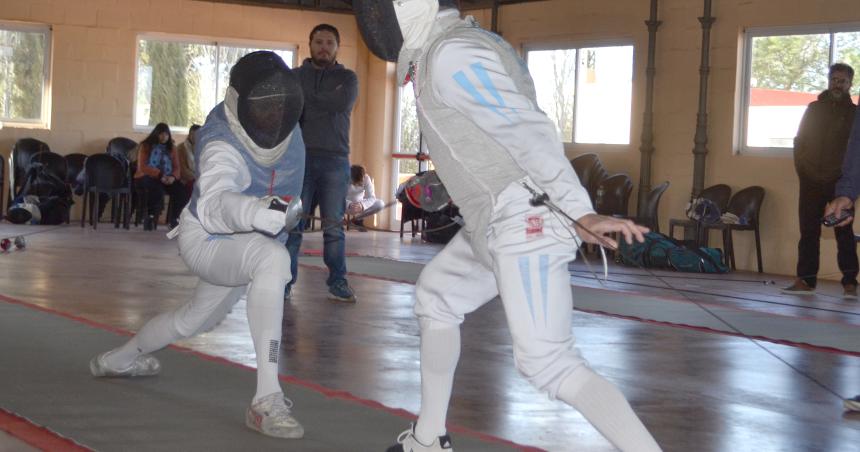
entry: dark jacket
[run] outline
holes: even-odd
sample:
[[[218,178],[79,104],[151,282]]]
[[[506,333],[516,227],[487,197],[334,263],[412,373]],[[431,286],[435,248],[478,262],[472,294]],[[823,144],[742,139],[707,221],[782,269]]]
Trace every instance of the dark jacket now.
[[[357,78],[354,72],[337,63],[325,69],[316,69],[308,57],[296,71],[302,86],[304,97],[304,109],[300,122],[308,155],[326,153],[346,156],[350,153],[349,142],[350,115],[357,97],[358,85]]]
[[[846,95],[836,100],[826,91],[819,95],[818,100],[810,103],[801,121],[797,135],[794,141],[794,155],[795,167],[799,176],[805,179],[822,183],[831,183],[835,181],[841,176],[843,160],[856,109],[850,97]]]

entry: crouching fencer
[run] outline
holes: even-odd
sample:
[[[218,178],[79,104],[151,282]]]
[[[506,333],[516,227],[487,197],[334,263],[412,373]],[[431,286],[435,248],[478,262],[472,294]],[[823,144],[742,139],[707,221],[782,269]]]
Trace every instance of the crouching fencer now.
[[[176,309],[154,317],[125,345],[97,356],[90,363],[91,372],[98,377],[129,377],[155,375],[160,371],[160,362],[149,354],[179,340],[211,329],[221,321],[240,298],[246,297],[248,322],[256,354],[257,368],[256,392],[246,415],[246,425],[266,435],[285,438],[301,438],[305,430],[291,413],[292,402],[285,398],[278,380],[278,363],[282,326],[284,288],[291,275],[289,256],[283,244],[287,233],[298,221],[301,210],[294,200],[287,205],[285,199],[299,199],[304,171],[305,149],[297,122],[303,107],[302,93],[296,78],[279,56],[265,50],[244,55],[232,68],[225,100],[214,108],[197,134],[196,148],[198,173],[191,200],[182,213],[178,233],[178,246],[183,260],[200,279],[191,300]]]
[[[432,155],[437,173],[465,220],[465,226],[423,270],[416,286],[416,312],[421,329],[421,407],[417,423],[402,433],[390,451],[447,451],[453,449],[444,425],[460,350],[460,326],[465,316],[500,295],[512,337],[516,367],[533,385],[579,410],[610,442],[623,451],[656,451],[661,449],[616,386],[593,371],[575,347],[571,332],[572,302],[568,263],[573,260],[580,240],[616,244],[604,235],[616,232],[628,242],[642,239],[647,229],[625,220],[595,215],[586,192],[563,153],[563,146],[551,120],[538,108],[533,83],[526,66],[511,47],[498,36],[479,28],[472,18],[461,19],[454,0],[357,0],[353,3],[359,27],[369,49],[382,59],[398,63],[398,81],[411,80],[417,101],[419,123]],[[550,202],[579,223],[575,226],[545,206]],[[529,189],[548,196],[548,203],[533,197]]]

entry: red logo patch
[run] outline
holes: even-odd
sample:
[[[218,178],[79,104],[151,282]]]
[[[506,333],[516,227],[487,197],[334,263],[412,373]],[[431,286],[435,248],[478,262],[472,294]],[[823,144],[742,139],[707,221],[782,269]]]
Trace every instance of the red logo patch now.
[[[541,236],[543,232],[543,217],[539,215],[531,215],[526,217],[526,238],[532,238]]]

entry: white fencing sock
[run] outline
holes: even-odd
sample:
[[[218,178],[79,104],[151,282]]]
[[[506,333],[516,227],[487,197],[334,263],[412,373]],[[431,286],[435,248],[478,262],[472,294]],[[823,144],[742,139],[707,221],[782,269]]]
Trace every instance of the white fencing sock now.
[[[283,295],[286,279],[276,274],[264,274],[256,277],[249,286],[247,298],[247,315],[251,334],[256,354],[257,370],[257,390],[254,397],[254,401],[265,396],[282,390],[278,380],[278,360],[280,355],[283,309]]]
[[[649,452],[662,450],[634,412],[624,396],[613,384],[586,366],[580,366],[562,382],[557,397],[576,408],[590,423],[614,445],[623,452]]]
[[[415,429],[415,435],[419,442],[430,445],[436,438],[446,433],[445,421],[452,390],[453,380],[460,353],[460,331],[459,326],[431,327],[432,320],[421,319],[421,342],[420,349],[421,381],[422,392],[420,413]]]

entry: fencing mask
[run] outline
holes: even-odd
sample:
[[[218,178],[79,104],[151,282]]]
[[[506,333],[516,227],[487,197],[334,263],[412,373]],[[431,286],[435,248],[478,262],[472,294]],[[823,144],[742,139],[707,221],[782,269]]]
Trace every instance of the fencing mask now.
[[[303,108],[303,95],[298,79],[277,54],[269,51],[257,51],[248,54],[239,59],[230,72],[230,86],[235,92],[235,112],[241,127],[254,144],[263,149],[273,149],[283,142],[296,126]]]
[[[391,62],[396,62],[402,48],[413,49],[419,48],[424,44],[428,37],[439,8],[440,0],[353,0],[353,7],[358,25],[365,42],[371,52],[381,59]]]

